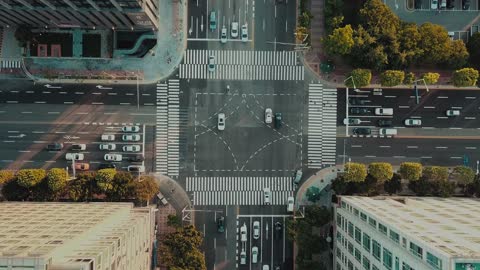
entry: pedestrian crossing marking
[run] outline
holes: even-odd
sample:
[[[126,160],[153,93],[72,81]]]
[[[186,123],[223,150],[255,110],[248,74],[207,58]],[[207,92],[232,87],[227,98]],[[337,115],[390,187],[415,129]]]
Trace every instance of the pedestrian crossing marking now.
[[[21,67],[21,59],[10,59],[0,58],[0,71],[3,69],[20,69]]]

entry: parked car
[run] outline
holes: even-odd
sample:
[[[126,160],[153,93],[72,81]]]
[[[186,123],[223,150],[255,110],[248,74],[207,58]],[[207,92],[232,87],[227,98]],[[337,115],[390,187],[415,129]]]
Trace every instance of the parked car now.
[[[238,22],[232,22],[231,25],[231,37],[233,38],[237,38],[238,36],[239,26]]]
[[[104,160],[107,161],[121,162],[122,160],[122,155],[118,154],[105,154],[104,156]]]
[[[219,113],[217,119],[217,126],[218,130],[223,131],[225,128],[225,114],[223,113]]]
[[[270,108],[266,108],[265,111],[265,123],[269,124],[272,123],[272,109]]]
[[[142,155],[133,155],[128,157],[128,161],[135,162],[140,162],[144,161],[144,156]]]
[[[264,264],[262,268],[262,270],[269,270],[269,265]]]
[[[441,5],[439,5],[441,9],[446,9],[447,5],[446,0],[439,0],[439,4]]]
[[[217,230],[218,232],[223,233],[225,231],[224,226],[224,219],[226,219],[222,216],[221,216],[217,218]]]
[[[287,199],[287,212],[293,212],[294,208],[294,197],[290,196]]]
[[[211,11],[210,16],[210,22],[209,27],[211,31],[214,31],[215,30],[217,26],[216,21],[216,13],[215,11]]]
[[[382,135],[389,136],[393,136],[397,135],[397,129],[391,128],[382,128],[380,129],[379,130],[379,134]]]
[[[375,115],[388,116],[394,115],[393,114],[393,108],[376,108],[375,111]]]
[[[378,126],[381,127],[388,127],[392,126],[392,121],[390,120],[383,119],[379,119],[377,122]]]
[[[470,7],[470,0],[462,0],[462,9],[464,10],[468,10]]]
[[[438,0],[432,0],[431,3],[431,9],[435,10],[438,9]]]
[[[404,122],[405,126],[421,126],[422,122],[420,119],[406,119]]]
[[[459,116],[460,114],[460,110],[457,110],[451,109],[446,111],[446,116],[452,117],[453,116]]]
[[[253,224],[253,238],[255,239],[259,239],[260,233],[260,222],[258,221],[254,221]]]
[[[49,151],[61,151],[63,149],[64,145],[61,143],[56,142],[54,143],[49,144],[46,146],[46,150]]]
[[[415,9],[421,9],[422,7],[422,1],[420,0],[415,0]]]
[[[71,160],[75,159],[76,160],[84,160],[84,154],[80,153],[67,153],[65,157],[67,161],[68,160]]]
[[[71,148],[70,148],[71,150],[80,151],[86,150],[86,144],[73,144]]]
[[[243,248],[240,254],[240,263],[241,265],[245,265],[246,263],[246,253],[244,249]]]
[[[302,178],[303,173],[301,169],[298,169],[295,174],[295,177],[293,183],[295,186],[299,184]]]
[[[100,164],[98,169],[100,170],[101,169],[107,169],[111,168],[112,169],[116,169],[116,165],[113,163],[102,163]]]
[[[353,130],[353,134],[360,135],[370,135],[371,133],[371,129],[369,128],[354,128]]]
[[[145,172],[145,166],[141,165],[130,165],[127,167],[127,171],[132,172],[136,172],[141,173]]]
[[[225,44],[227,41],[227,29],[224,25],[221,30],[221,37],[220,39],[221,43]]]
[[[361,120],[357,118],[346,118],[343,120],[343,124],[345,125],[349,124],[347,125],[359,125],[361,122]]]
[[[116,149],[116,145],[112,143],[108,143],[106,144],[100,144],[99,147],[100,150],[105,150],[114,151]]]
[[[122,129],[123,132],[138,132],[140,131],[140,127],[138,126],[123,126]]]
[[[137,152],[141,151],[141,146],[139,145],[126,145],[122,147],[122,150],[125,152]]]
[[[75,163],[75,169],[81,171],[85,171],[89,170],[89,164],[87,163]]]
[[[258,261],[258,247],[254,246],[253,245],[251,253],[252,259],[252,263],[257,263]]]
[[[241,241],[244,242],[248,241],[247,240],[247,227],[245,223],[241,226],[240,231]]]
[[[274,125],[276,129],[279,129],[282,125],[282,114],[280,113],[275,113],[275,120]]]
[[[122,138],[123,141],[140,141],[140,135],[136,134],[125,134],[127,135],[123,135]]]
[[[245,25],[242,25],[241,32],[241,38],[242,42],[247,42],[248,40],[248,28],[247,24],[243,24]]]
[[[215,70],[215,57],[214,55],[210,55],[208,61],[208,69],[210,72],[214,72]]]
[[[455,0],[449,0],[445,1],[447,2],[447,9],[453,9],[455,6]]]
[[[349,103],[352,105],[365,105],[367,102],[368,101],[364,99],[354,98],[349,98]]]
[[[356,115],[362,115],[371,114],[372,112],[370,108],[362,107],[353,107],[351,108],[350,109],[350,113]]]
[[[274,225],[275,233],[275,237],[279,239],[282,238],[283,227],[281,222],[276,222]]]

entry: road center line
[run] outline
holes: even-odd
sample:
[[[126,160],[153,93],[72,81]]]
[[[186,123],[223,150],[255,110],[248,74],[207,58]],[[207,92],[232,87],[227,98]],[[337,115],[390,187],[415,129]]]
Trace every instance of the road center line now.
[[[449,147],[443,146],[437,146],[434,148],[439,149],[446,149]]]
[[[465,147],[465,149],[474,150],[478,149],[476,148],[478,147]]]
[[[416,149],[419,147],[417,146],[407,146],[407,148],[412,149]]]
[[[363,146],[361,145],[351,145],[352,148],[360,148]]]
[[[436,98],[443,99],[448,99],[448,96],[439,96]]]
[[[382,148],[389,148],[392,146],[384,145],[382,145],[378,147]]]

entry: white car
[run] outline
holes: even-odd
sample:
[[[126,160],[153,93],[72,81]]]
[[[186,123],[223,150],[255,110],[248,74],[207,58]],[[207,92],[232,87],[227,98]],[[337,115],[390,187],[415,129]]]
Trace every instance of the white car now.
[[[421,126],[422,122],[420,119],[406,119],[404,122],[405,126]]]
[[[221,30],[221,37],[220,39],[221,43],[225,44],[227,41],[227,29],[224,25]]]
[[[258,261],[258,247],[254,246],[253,248],[252,246],[252,253],[251,251],[252,259],[252,263],[257,263]]]
[[[242,26],[241,31],[241,38],[242,42],[247,42],[248,40],[248,27],[246,24]]]
[[[223,113],[219,113],[218,116],[217,126],[218,130],[223,131],[225,128],[225,114]]]
[[[114,141],[115,139],[115,135],[111,134],[105,134],[101,135],[101,140],[104,141]]]
[[[259,239],[260,233],[260,222],[258,221],[254,221],[253,224],[253,238],[255,239]]]
[[[435,10],[438,9],[438,0],[432,0],[431,5],[431,9]]]
[[[346,118],[343,120],[343,124],[345,125],[349,124],[347,125],[359,125],[361,122],[361,120],[357,118]]]
[[[455,116],[459,116],[460,114],[460,110],[455,110],[451,109],[446,111],[446,116],[450,116],[448,117]]]
[[[84,154],[80,153],[67,153],[65,157],[67,161],[68,160],[71,160],[75,159],[76,160],[84,160]]]
[[[118,154],[105,154],[104,156],[104,160],[106,161],[110,161],[121,162],[122,160],[122,155]]]
[[[246,263],[246,253],[244,249],[243,249],[240,254],[240,264],[245,265]]]
[[[245,223],[241,226],[240,230],[241,240],[242,242],[246,242],[247,240],[247,227]]]
[[[210,72],[214,72],[215,70],[215,57],[214,55],[210,55],[208,61],[208,69]]]
[[[266,108],[265,111],[265,123],[269,124],[272,123],[272,119],[273,115],[272,110],[271,108]]]
[[[269,265],[263,265],[263,266],[262,270],[269,270]]]
[[[145,166],[141,165],[130,165],[127,167],[127,171],[132,172],[136,172],[141,173],[145,172]]]
[[[375,111],[375,115],[393,115],[393,109],[391,108],[376,108]]]
[[[122,129],[123,132],[138,132],[140,131],[140,127],[138,126],[123,126]]]
[[[126,134],[128,135],[123,135],[122,138],[123,141],[140,141],[140,135],[136,134]]]
[[[139,152],[141,150],[141,146],[139,145],[125,145],[127,146],[123,146],[122,149],[125,152]]]
[[[71,150],[81,151],[86,150],[86,144],[73,144],[71,148]]]
[[[293,212],[294,208],[294,197],[290,197],[292,196],[288,197],[287,202],[287,212]]]
[[[264,188],[264,203],[269,205],[270,203],[271,205],[271,193],[270,188]]]
[[[114,151],[116,149],[116,145],[112,143],[108,143],[106,144],[100,144],[99,147],[100,150],[107,150]]]
[[[238,22],[232,22],[231,25],[231,37],[233,38],[237,38],[238,36],[239,26]]]

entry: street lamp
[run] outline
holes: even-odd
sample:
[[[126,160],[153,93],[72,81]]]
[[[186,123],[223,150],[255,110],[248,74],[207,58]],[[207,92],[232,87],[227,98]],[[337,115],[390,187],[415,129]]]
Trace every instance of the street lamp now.
[[[424,84],[426,88],[427,92],[429,92],[428,86],[427,85],[425,81],[425,79],[419,79],[414,81],[414,88],[416,99],[416,104],[419,104],[419,98],[417,84],[418,81],[423,81]]]
[[[478,160],[477,159],[476,166],[476,173],[478,176],[479,172],[479,163],[480,161]]]

